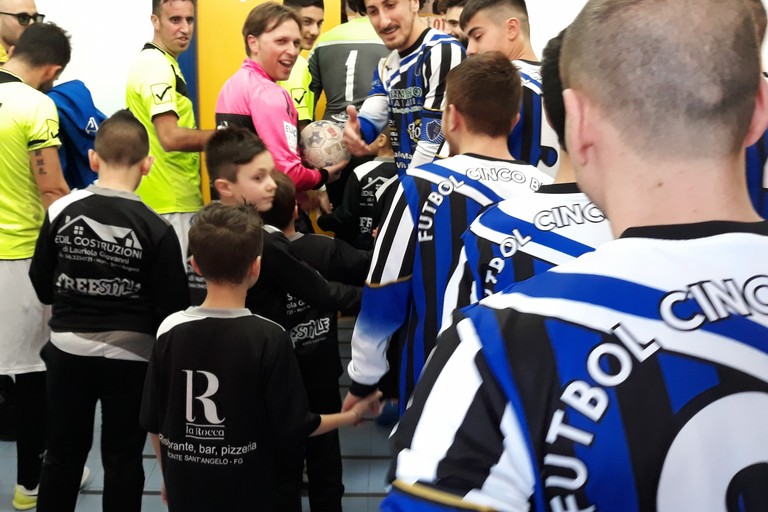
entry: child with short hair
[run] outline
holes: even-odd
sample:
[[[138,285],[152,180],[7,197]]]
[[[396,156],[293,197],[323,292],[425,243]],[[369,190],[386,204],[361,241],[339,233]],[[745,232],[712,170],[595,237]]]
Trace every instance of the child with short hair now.
[[[101,453],[105,473],[103,503],[104,511],[140,511],[144,479],[142,453],[146,435],[138,420],[144,379],[157,328],[166,316],[189,305],[184,269],[180,260],[181,248],[173,228],[133,193],[152,165],[146,128],[126,109],[104,121],[95,139],[95,149],[89,151],[90,166],[99,174],[98,183],[57,200],[50,207],[38,239],[30,270],[31,281],[41,302],[52,305],[51,337],[41,351],[47,370],[48,443],[42,470],[37,506],[39,510],[74,511],[85,461],[92,443],[96,401],[101,401],[102,420]]]
[[[377,193],[382,186],[397,175],[397,169],[389,136],[385,131],[378,136],[370,146],[371,154],[375,156],[373,160],[364,162],[353,170],[346,182],[342,201],[332,212],[319,217],[317,221],[320,228],[326,231],[332,231],[356,248],[366,250],[372,250],[374,243],[373,231],[378,225],[380,210],[377,205]]]
[[[290,253],[287,239],[279,232],[264,235],[263,262],[265,270],[261,278],[248,292],[245,305],[254,313],[267,317],[284,327],[288,326],[284,299],[286,292],[314,306],[321,306],[344,311],[355,310],[359,305],[361,294],[359,288],[336,282],[327,282],[319,273]],[[254,204],[259,212],[264,212],[272,208],[275,186],[273,177],[276,173],[273,158],[262,141],[256,134],[244,128],[230,127],[216,131],[206,149],[206,162],[212,184],[224,205]],[[205,296],[205,284],[188,269],[193,304],[200,304]]]
[[[318,415],[309,411],[300,373],[287,333],[276,323],[252,313],[245,307],[246,293],[259,277],[264,233],[258,213],[253,205],[227,206],[213,202],[198,214],[189,234],[193,266],[206,278],[207,294],[202,305],[172,315],[161,325],[147,376],[141,415],[142,424],[150,431],[163,470],[169,510],[189,512],[230,509],[240,510],[256,503],[260,511],[300,511],[299,495],[291,487],[296,458],[300,457],[302,444],[307,435],[316,435],[356,422],[378,402],[378,395],[371,394],[354,409],[344,413]]]
[[[343,372],[339,351],[337,330],[338,314],[334,308],[311,306],[289,295],[286,302],[289,333],[298,362],[311,409],[323,413],[339,411],[341,407],[338,379]],[[358,250],[339,239],[317,234],[304,234],[297,231],[294,224],[298,216],[295,187],[290,178],[281,173],[275,173],[276,188],[272,208],[262,215],[264,222],[282,232],[290,242],[291,252],[318,271],[324,278],[362,287],[371,261],[371,252]],[[305,451],[310,509],[325,512],[341,512],[343,494],[341,453],[338,432],[334,431],[305,441]]]

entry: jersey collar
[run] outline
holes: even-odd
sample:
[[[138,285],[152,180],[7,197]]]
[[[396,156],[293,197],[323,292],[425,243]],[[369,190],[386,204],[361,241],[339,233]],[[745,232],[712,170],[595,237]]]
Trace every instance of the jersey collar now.
[[[402,58],[409,55],[421,45],[426,35],[430,29],[428,28],[421,33],[415,42],[411,46],[404,50],[398,52],[399,56]]]
[[[275,82],[266,72],[260,64],[249,58],[244,59],[242,67],[245,68],[250,69],[254,71],[270,81]]]
[[[619,238],[651,238],[671,240],[685,240],[709,237],[729,233],[747,233],[768,236],[768,221],[750,222],[720,221],[708,221],[697,223],[653,226],[633,227],[626,229]]]
[[[0,68],[0,83],[7,83],[18,82],[23,83],[23,80],[19,77],[11,72]]]

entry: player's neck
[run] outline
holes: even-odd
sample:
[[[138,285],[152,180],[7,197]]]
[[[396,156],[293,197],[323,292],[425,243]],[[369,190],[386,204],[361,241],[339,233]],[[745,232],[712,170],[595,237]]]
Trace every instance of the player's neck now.
[[[291,221],[288,226],[287,226],[281,230],[283,234],[287,237],[289,237],[295,235],[296,233],[295,225],[293,221]]]
[[[603,171],[604,180],[601,195],[605,204],[600,205],[611,223],[614,233],[617,237],[629,227],[696,223],[717,220],[740,222],[755,222],[762,220],[755,211],[750,201],[744,177],[744,156],[735,156],[728,160],[701,158],[673,162],[653,161],[647,158],[629,157],[625,154],[618,155],[622,158],[616,161],[616,165]]]
[[[555,184],[576,182],[575,171],[570,157],[562,147],[559,154],[559,165],[557,173],[554,180]]]
[[[457,154],[465,154],[470,153],[494,159],[505,160],[514,160],[514,158],[510,153],[508,147],[507,136],[495,138],[481,135],[465,133],[461,137],[460,141],[457,145]]]
[[[152,44],[159,48],[164,52],[170,55],[175,59],[178,60],[179,54],[171,51],[167,48],[160,42],[158,38],[154,38],[156,39],[153,39]]]
[[[526,41],[518,47],[514,48],[509,56],[510,60],[523,60],[535,62],[538,62],[538,58],[532,48],[529,42]]]
[[[238,285],[223,284],[206,281],[207,291],[206,298],[201,305],[203,307],[217,309],[241,309],[245,307],[245,300],[248,289],[247,283],[242,283]]]
[[[36,89],[39,89],[42,83],[41,74],[38,68],[34,68],[27,65],[23,62],[17,59],[11,59],[2,66],[3,70],[11,73],[19,78],[27,85]]]
[[[99,176],[97,184],[100,187],[125,192],[134,193],[138,184],[137,176],[140,176],[139,171],[133,171],[130,169],[114,169],[106,170],[102,167],[99,172]]]

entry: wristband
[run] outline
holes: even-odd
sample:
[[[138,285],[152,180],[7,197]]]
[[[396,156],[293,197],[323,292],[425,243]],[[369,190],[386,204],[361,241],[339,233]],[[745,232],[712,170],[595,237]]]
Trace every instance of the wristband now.
[[[320,174],[321,178],[319,183],[314,187],[313,186],[313,190],[317,190],[324,186],[328,180],[329,176],[329,174],[327,170],[323,168],[317,169],[317,170]]]

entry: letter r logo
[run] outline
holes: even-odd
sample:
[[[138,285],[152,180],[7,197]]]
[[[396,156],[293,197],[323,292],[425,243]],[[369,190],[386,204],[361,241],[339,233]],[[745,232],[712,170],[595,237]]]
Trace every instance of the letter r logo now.
[[[219,380],[214,374],[204,371],[182,370],[186,375],[186,420],[189,422],[194,422],[195,418],[193,411],[194,400],[198,400],[202,404],[204,415],[208,423],[213,424],[222,424],[225,418],[219,419],[216,405],[210,398],[219,390]],[[207,388],[200,396],[194,396],[194,373],[202,375],[207,379]]]

